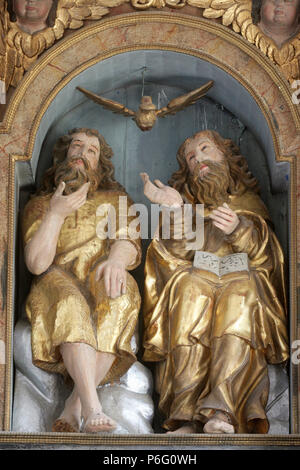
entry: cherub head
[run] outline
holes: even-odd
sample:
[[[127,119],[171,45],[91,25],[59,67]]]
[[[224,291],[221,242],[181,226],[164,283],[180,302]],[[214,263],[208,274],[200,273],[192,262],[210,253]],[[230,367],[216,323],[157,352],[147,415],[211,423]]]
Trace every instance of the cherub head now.
[[[48,27],[54,26],[56,16],[56,12],[58,0],[8,0],[8,10],[10,14],[11,21],[15,21],[22,30],[30,34],[40,31]]]
[[[272,39],[280,46],[287,40],[297,33],[299,29],[300,15],[300,0],[252,0],[252,15],[253,23],[257,25],[262,31],[264,33]]]

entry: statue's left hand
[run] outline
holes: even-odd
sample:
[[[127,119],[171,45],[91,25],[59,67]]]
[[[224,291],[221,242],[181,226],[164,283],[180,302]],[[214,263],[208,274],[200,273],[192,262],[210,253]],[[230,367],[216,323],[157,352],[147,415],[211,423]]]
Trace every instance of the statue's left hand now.
[[[126,277],[127,273],[124,264],[115,260],[108,259],[99,265],[96,272],[96,281],[98,281],[103,277],[104,279],[105,289],[108,296],[114,299],[126,293]]]
[[[221,230],[227,235],[230,235],[237,227],[239,223],[239,218],[237,214],[232,210],[229,207],[225,202],[222,207],[220,206],[216,209],[211,212],[210,217],[213,221],[213,224]]]

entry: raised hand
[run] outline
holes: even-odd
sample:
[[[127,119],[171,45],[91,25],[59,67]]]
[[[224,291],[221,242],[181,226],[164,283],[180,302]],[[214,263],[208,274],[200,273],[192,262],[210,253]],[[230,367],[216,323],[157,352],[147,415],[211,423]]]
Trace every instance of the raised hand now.
[[[213,220],[213,224],[221,230],[227,235],[230,235],[237,227],[239,223],[239,218],[235,212],[229,208],[229,207],[225,202],[223,205],[212,211],[212,213],[208,216]]]
[[[65,183],[61,182],[52,197],[50,203],[50,213],[54,214],[64,219],[66,217],[71,214],[82,206],[86,202],[87,196],[90,184],[89,182],[84,184],[75,192],[66,196],[62,195],[65,188]]]
[[[163,184],[160,180],[155,179],[153,184],[151,181],[147,173],[139,173],[144,183],[144,193],[147,198],[153,203],[162,204],[168,206],[178,207],[184,204],[181,196],[178,191],[171,187]]]
[[[55,256],[57,244],[61,228],[66,217],[75,211],[85,203],[89,187],[89,183],[85,183],[80,189],[68,196],[63,196],[63,192],[66,184],[62,181],[51,198],[49,210],[45,215],[38,229],[32,238],[25,247],[25,261],[28,268],[33,274],[38,275],[46,271],[52,263]]]

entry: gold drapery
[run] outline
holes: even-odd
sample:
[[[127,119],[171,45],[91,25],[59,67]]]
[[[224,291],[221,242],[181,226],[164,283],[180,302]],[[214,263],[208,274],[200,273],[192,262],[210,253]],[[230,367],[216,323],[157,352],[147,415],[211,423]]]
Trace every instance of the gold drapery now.
[[[85,204],[65,219],[60,232],[55,259],[51,267],[43,274],[34,278],[30,292],[26,302],[26,312],[32,326],[32,341],[33,363],[45,370],[67,374],[59,350],[59,345],[65,342],[81,342],[91,345],[95,350],[115,354],[116,360],[102,383],[117,379],[124,374],[136,358],[132,351],[130,342],[135,331],[140,305],[140,295],[136,282],[128,272],[126,294],[114,299],[109,298],[106,294],[103,280],[96,282],[95,277],[97,266],[108,257],[110,245],[115,241],[108,238],[101,239],[96,235],[100,225],[107,230],[104,222],[111,206],[115,209],[116,216],[115,239],[122,238],[131,241],[137,250],[136,262],[128,268],[132,270],[140,263],[141,257],[140,241],[128,238],[122,210],[119,214],[119,196],[126,197],[126,209],[133,203],[126,194],[116,191],[98,191],[88,198]],[[28,202],[23,215],[23,234],[24,244],[28,243],[40,225],[49,207],[51,195],[35,197]],[[105,209],[97,212],[100,206]],[[128,217],[128,225],[132,218]]]

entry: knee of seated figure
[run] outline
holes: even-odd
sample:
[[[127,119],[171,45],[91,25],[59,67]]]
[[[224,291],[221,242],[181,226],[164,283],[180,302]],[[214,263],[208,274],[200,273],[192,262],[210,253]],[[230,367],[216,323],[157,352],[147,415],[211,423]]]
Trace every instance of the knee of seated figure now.
[[[192,296],[199,295],[199,294],[207,297],[211,297],[212,291],[210,284],[194,270],[189,270],[180,274],[176,280],[174,286],[178,292],[180,294],[186,297],[186,295],[190,293]]]
[[[223,290],[219,297],[218,306],[216,310],[216,318],[225,325],[232,322],[235,318],[235,321],[243,319],[245,329],[247,324],[249,329],[252,322],[252,316],[253,310],[257,304],[258,300],[258,295],[256,285],[250,279],[232,283]]]
[[[227,296],[233,294],[231,295],[249,296],[253,297],[253,296],[257,297],[257,289],[255,281],[253,277],[249,277],[248,279],[240,279],[230,282],[222,288],[222,295],[226,295]]]

